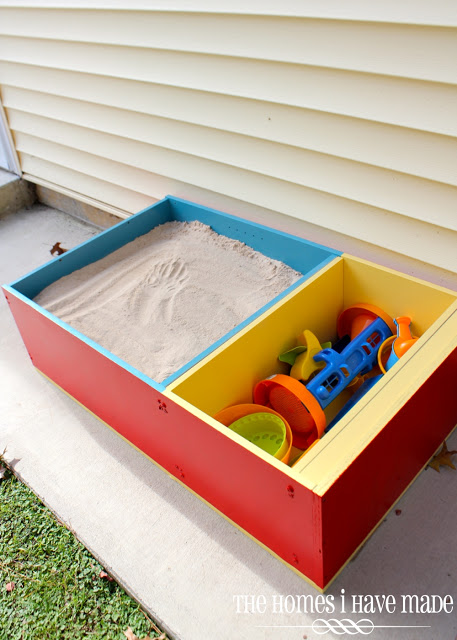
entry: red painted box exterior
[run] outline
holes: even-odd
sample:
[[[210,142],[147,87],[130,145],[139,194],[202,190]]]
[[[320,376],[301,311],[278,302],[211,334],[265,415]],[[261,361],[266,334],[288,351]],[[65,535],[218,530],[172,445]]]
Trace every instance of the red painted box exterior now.
[[[271,463],[242,446],[193,412],[185,408],[177,395],[133,369],[32,302],[34,296],[47,284],[93,260],[99,258],[168,219],[172,206],[178,207],[184,219],[192,219],[192,204],[166,199],[151,209],[136,215],[22,279],[19,286],[7,287],[4,292],[34,366],[163,468],[321,589],[325,588],[424,466],[457,422],[457,349],[448,346],[445,359],[433,370],[426,369],[425,380],[372,439],[330,485],[324,492],[311,489],[286,467]],[[259,227],[201,207],[198,216],[207,224],[213,220],[218,232],[237,233],[242,237],[248,232],[262,246],[267,237],[269,250],[292,254],[299,264],[305,241]],[[305,269],[308,276],[339,254],[311,244],[308,248],[312,256]],[[175,381],[182,375],[181,370],[174,374]],[[437,396],[440,402],[430,402]]]
[[[327,584],[351,556],[355,550],[382,518],[428,461],[433,453],[457,423],[457,395],[456,390],[457,368],[457,348],[446,359],[354,461],[322,497],[323,565],[323,585]],[[447,402],[434,403],[429,400],[434,397],[447,398]]]
[[[322,558],[320,551],[320,526],[318,517],[311,516],[319,506],[317,497],[305,487],[295,484],[292,492],[289,480],[281,472],[228,438],[138,378],[79,339],[26,303],[8,292],[7,298],[24,342],[35,367],[54,381],[72,396],[170,473],[283,559],[318,585],[323,587]],[[271,503],[280,517],[271,518]]]
[[[322,497],[293,481],[276,468],[249,452],[167,397],[8,291],[6,296],[34,366],[161,466],[320,588],[324,589],[421,469],[457,421],[457,398],[454,387],[457,368],[457,349],[450,355]],[[437,391],[449,401],[441,405],[439,416],[429,400]],[[397,449],[403,452],[398,464],[386,464],[394,442]],[[271,504],[279,516],[271,518]]]

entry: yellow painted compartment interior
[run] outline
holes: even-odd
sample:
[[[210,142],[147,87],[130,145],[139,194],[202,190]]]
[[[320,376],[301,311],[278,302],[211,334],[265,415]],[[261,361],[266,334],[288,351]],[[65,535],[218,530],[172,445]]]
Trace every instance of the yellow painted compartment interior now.
[[[277,355],[295,346],[298,335],[305,329],[310,329],[321,342],[336,340],[337,317],[344,307],[361,302],[376,305],[392,317],[406,315],[412,317],[412,330],[415,335],[424,336],[410,351],[415,352],[424,344],[428,335],[433,335],[435,350],[440,340],[439,319],[455,307],[457,320],[457,293],[348,255],[343,255],[333,261],[246,328],[169,386],[166,393],[196,408],[199,415],[213,416],[220,410],[231,405],[252,402],[252,389],[257,382],[276,373],[289,373],[289,366],[279,362]],[[284,466],[284,470],[310,488],[328,484],[341,465],[348,464],[361,449],[360,425],[368,418],[370,401],[394,376],[399,374],[411,357],[407,354],[329,433],[300,460],[296,463],[300,450],[293,450],[291,460],[296,462],[292,470]],[[346,391],[326,409],[327,422],[331,420],[350,396],[350,392]],[[408,376],[402,382],[403,395],[408,393]],[[338,465],[329,452],[333,448],[337,453]],[[267,460],[269,456],[258,450],[258,455]],[[360,408],[364,408],[365,417],[360,418]],[[345,427],[344,438],[341,434],[340,424]]]

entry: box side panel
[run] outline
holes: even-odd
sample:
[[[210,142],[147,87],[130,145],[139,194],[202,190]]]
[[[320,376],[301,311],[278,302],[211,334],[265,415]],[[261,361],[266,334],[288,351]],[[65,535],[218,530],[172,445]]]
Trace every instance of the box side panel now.
[[[322,587],[322,555],[320,551],[320,523],[313,517],[316,499],[313,493],[271,465],[226,436],[87,344],[24,301],[8,293],[10,306],[34,365],[72,396],[161,466],[318,586]]]
[[[322,499],[323,527],[324,582],[328,583],[377,524],[425,465],[441,443],[452,430],[457,422],[457,397],[455,386],[457,375],[457,349],[455,349],[406,403],[385,427],[370,443],[326,492]]]
[[[41,291],[55,281],[77,270],[102,258],[138,237],[147,233],[155,227],[172,219],[168,200],[162,200],[145,210],[123,221],[61,255],[58,259],[54,259],[11,284],[15,289],[30,299],[34,298]]]
[[[169,196],[172,210],[175,219],[184,221],[197,220],[212,227],[214,231],[233,239],[243,242],[254,249],[273,259],[282,261],[301,273],[305,274],[330,258],[341,255],[341,252],[325,247],[295,236],[252,222],[199,205],[175,198]]]

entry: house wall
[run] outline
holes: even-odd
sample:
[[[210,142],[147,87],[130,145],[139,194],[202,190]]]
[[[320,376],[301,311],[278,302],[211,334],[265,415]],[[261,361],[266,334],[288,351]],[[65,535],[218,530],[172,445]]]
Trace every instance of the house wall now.
[[[0,93],[24,174],[29,180],[83,200],[124,218],[170,193],[243,216],[249,208],[261,217],[271,210],[457,273],[457,15],[453,0],[368,3],[357,0],[317,3],[305,0],[285,3],[249,0],[203,0],[66,2],[59,0],[0,2]]]

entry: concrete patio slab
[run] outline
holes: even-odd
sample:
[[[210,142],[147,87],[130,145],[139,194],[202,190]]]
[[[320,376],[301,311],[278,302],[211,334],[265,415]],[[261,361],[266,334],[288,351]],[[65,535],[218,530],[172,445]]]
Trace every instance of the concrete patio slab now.
[[[185,640],[299,640],[303,638],[340,637],[344,632],[355,638],[370,634],[373,639],[430,640],[454,640],[457,635],[457,555],[455,551],[457,524],[457,472],[446,466],[439,473],[427,467],[327,592],[324,609],[316,592],[298,576],[167,475],[141,454],[33,369],[3,296],[0,301],[0,450],[7,446],[7,459],[14,460],[15,471],[76,534],[105,566],[174,638]],[[38,205],[0,219],[0,281],[8,283],[50,259],[49,250],[56,241],[67,249],[96,234],[98,229],[60,212]],[[434,596],[441,609],[433,614],[422,596]],[[449,449],[457,449],[457,432],[448,439]],[[390,611],[386,610],[382,596],[390,596]]]

